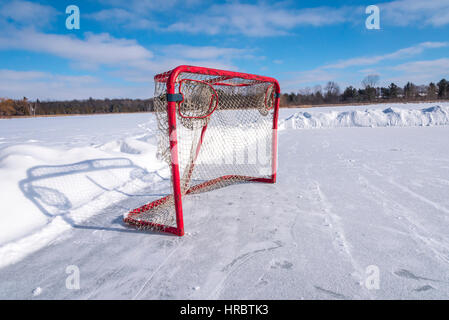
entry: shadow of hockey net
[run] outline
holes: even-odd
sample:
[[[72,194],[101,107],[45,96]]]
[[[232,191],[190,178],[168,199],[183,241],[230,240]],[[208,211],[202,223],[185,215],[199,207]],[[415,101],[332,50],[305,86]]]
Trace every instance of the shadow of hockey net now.
[[[181,66],[168,72],[155,76],[154,106],[159,129],[158,142],[158,157],[166,161],[171,169],[171,180],[172,194],[132,210],[125,218],[125,222],[139,228],[152,229],[180,235],[184,234],[182,203],[188,201],[189,195],[212,190],[238,183],[251,181],[272,183],[276,181],[277,123],[279,104],[279,86],[276,79],[240,73],[197,67]]]

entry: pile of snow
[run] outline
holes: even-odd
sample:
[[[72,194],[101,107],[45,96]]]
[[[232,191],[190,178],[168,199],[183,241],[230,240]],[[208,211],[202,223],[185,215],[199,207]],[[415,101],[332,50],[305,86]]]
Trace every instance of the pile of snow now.
[[[74,226],[92,217],[100,211],[114,203],[135,195],[139,196],[148,189],[155,190],[164,183],[160,180],[169,178],[169,171],[165,170],[167,165],[156,158],[155,118],[149,114],[143,122],[142,115],[113,115],[109,116],[38,118],[1,120],[0,131],[0,204],[0,267],[18,261],[30,253],[43,247]],[[131,208],[122,208],[124,213]],[[34,136],[39,140],[30,140]],[[84,126],[81,130],[75,129]]]
[[[63,233],[93,217],[106,208],[125,199],[130,199],[135,202],[121,209],[123,214],[153,197],[158,198],[170,191],[170,171],[166,163],[156,158],[157,144],[157,121],[153,114],[143,115],[139,114],[121,115],[110,115],[58,117],[0,120],[0,207],[0,268],[23,259],[27,255],[44,247]],[[433,126],[449,124],[449,104],[434,106],[427,104],[426,109],[415,105],[386,108],[374,105],[364,111],[358,111],[359,107],[319,108],[303,110],[282,109],[280,113],[280,129],[298,128],[367,127],[407,126]],[[264,132],[249,136],[257,142],[254,137],[260,137]],[[227,150],[218,150],[216,155],[220,155]],[[238,129],[234,134],[243,134]]]
[[[334,111],[328,109],[325,111],[317,111],[317,109],[310,111],[304,111],[298,112],[281,121],[279,125],[280,129],[300,129],[323,128],[348,127],[386,127],[397,126],[401,127],[432,126],[449,125],[449,106],[432,106],[427,108],[417,109],[410,109],[390,107],[383,110],[379,109],[352,110]]]

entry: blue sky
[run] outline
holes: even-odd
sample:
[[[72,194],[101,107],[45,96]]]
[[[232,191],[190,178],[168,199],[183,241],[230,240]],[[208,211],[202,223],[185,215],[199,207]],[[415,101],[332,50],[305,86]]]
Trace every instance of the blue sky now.
[[[423,84],[449,77],[449,0],[343,1],[229,1],[175,0],[76,0],[40,1],[0,0],[0,96],[16,98],[26,96],[33,99],[112,98],[118,97],[147,98],[153,95],[153,75],[181,64],[187,64],[227,69],[276,77],[280,81],[283,92],[296,92],[302,88],[325,84],[329,80],[336,81],[342,88],[348,85],[359,87],[362,79],[369,74],[380,75],[380,86],[393,82],[403,86],[407,81]],[[365,7],[376,4],[380,9],[380,30],[368,30],[365,25],[366,18]],[[80,10],[80,30],[67,30],[65,22],[68,16],[65,12],[67,5],[77,5]]]

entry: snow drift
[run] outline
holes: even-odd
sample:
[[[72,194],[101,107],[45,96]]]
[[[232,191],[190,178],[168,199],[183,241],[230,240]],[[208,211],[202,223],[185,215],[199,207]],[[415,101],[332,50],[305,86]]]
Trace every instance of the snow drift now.
[[[0,120],[0,207],[0,268],[23,259],[27,255],[44,247],[59,236],[80,223],[92,218],[110,205],[128,199],[132,202],[121,208],[120,214],[125,214],[130,209],[146,203],[150,196],[157,198],[169,192],[170,174],[167,164],[156,158],[157,142],[157,124],[154,115],[129,114],[59,117]],[[367,127],[410,126],[440,126],[449,124],[449,104],[443,103],[438,106],[426,103],[424,108],[415,104],[403,105],[393,105],[389,108],[373,105],[363,111],[357,106],[345,106],[333,108],[297,109],[282,109],[280,113],[280,129],[297,128]]]
[[[281,121],[279,127],[282,129],[300,129],[323,128],[348,127],[389,127],[393,126],[404,127],[449,125],[449,107],[437,105],[420,109],[409,109],[390,107],[383,109],[366,109],[363,111],[356,110],[340,111],[304,111],[298,112]]]
[[[275,185],[258,184],[250,185],[242,184],[193,196],[184,209],[188,233],[182,238],[133,230],[122,224],[122,215],[131,209],[170,193],[170,171],[166,163],[157,159],[157,122],[153,114],[124,114],[0,120],[0,276],[0,299],[346,299],[448,299],[447,267],[449,262],[449,197],[449,151],[447,147],[449,103],[423,104],[378,105],[304,109],[281,109],[280,126],[302,128],[354,127],[350,129],[309,130],[284,130],[279,137],[279,161],[278,180]],[[67,290],[65,285],[68,265],[77,265],[81,271],[82,290]],[[366,288],[367,269],[379,267],[380,290]],[[388,126],[404,127],[391,131]]]

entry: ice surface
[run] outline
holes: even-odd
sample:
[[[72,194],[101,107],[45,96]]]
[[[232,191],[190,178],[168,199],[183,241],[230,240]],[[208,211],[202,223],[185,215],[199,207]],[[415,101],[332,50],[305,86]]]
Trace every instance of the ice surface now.
[[[169,193],[169,171],[166,164],[156,159],[155,120],[151,114],[112,115],[0,120],[0,298],[61,299],[68,298],[185,299],[340,299],[449,298],[449,147],[448,104],[441,103],[281,110],[280,117],[278,182],[274,185],[264,184],[237,185],[193,196],[185,204],[184,214],[187,234],[183,238],[131,229],[122,223],[123,212]],[[66,268],[71,265],[80,267],[81,290],[66,289]],[[369,290],[366,285],[372,269],[369,265],[379,269],[379,289]]]

